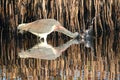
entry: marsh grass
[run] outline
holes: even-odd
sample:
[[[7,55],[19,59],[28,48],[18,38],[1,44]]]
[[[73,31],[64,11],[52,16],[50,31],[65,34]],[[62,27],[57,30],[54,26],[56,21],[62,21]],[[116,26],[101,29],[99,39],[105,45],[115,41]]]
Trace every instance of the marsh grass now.
[[[119,41],[120,36],[119,32],[120,28],[120,0],[1,0],[0,3],[0,70],[1,68],[2,72],[0,75],[0,77],[4,77],[4,72],[7,79],[20,78],[24,80],[28,79],[37,80],[46,80],[51,78],[51,75],[55,79],[59,79],[63,80],[64,79],[68,80],[73,79],[75,74],[75,70],[79,71],[81,76],[77,79],[83,79],[82,76],[83,76],[85,80],[91,79],[92,80],[98,79],[99,76],[95,73],[100,72],[100,79],[104,79],[108,71],[110,73],[108,76],[109,79],[113,79],[117,78],[120,73],[120,48]],[[94,35],[96,36],[94,48],[96,50],[92,51],[86,48],[82,45],[75,45],[71,46],[68,50],[63,53],[65,53],[55,60],[48,61],[44,60],[34,59],[20,59],[17,55],[17,54],[21,49],[25,50],[29,48],[37,42],[35,36],[29,33],[25,33],[24,35],[19,34],[16,28],[17,28],[18,24],[22,23],[31,22],[39,19],[48,18],[53,18],[59,21],[64,27],[73,32],[74,32],[78,31],[79,33],[82,28],[84,30],[88,28],[87,24],[93,17],[98,15],[99,14],[101,15],[95,19],[93,27],[94,29]],[[48,38],[48,42],[52,44],[54,45],[52,46],[57,46],[66,42],[69,38],[59,33],[52,33]],[[58,76],[60,75],[60,71],[61,71],[62,77]],[[83,75],[83,70],[84,72],[85,75]]]

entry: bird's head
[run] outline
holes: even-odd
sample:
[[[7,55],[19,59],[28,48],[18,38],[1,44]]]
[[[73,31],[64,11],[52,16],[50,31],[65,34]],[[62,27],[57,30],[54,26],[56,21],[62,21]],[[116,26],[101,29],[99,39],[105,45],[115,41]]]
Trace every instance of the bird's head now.
[[[17,28],[18,30],[22,30],[24,28],[25,24],[24,22],[23,24],[19,24]]]

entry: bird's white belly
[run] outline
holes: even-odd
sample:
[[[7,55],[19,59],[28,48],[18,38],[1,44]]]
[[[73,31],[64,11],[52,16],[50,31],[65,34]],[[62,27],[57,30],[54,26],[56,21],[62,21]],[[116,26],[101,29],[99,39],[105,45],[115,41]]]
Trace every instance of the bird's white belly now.
[[[33,34],[39,37],[43,37],[49,34],[47,33],[40,33],[30,32]]]
[[[38,33],[30,31],[31,33],[35,35],[43,38],[44,37],[45,37],[53,31],[54,31],[55,25],[53,26],[52,27],[51,31],[50,31],[43,33]]]

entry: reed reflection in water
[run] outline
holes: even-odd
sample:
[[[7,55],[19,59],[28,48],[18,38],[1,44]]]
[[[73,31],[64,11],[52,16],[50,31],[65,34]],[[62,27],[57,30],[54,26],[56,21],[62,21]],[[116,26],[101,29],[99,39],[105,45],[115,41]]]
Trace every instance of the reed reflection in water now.
[[[19,58],[18,53],[19,52],[23,49],[26,51],[30,52],[32,49],[34,53],[34,50],[38,45],[35,38],[34,40],[33,37],[34,36],[28,37],[25,36],[27,35],[23,35],[23,38],[19,37],[17,40],[13,35],[13,34],[7,36],[12,36],[10,37],[6,37],[0,36],[4,38],[1,39],[1,46],[2,44],[1,50],[0,67],[0,73],[1,79],[12,79],[31,80],[47,80],[51,79],[64,80],[76,79],[81,80],[79,79],[97,80],[101,79],[112,80],[119,80],[120,78],[120,57],[119,53],[117,53],[119,50],[119,48],[113,49],[113,46],[118,45],[113,41],[118,41],[112,38],[117,36],[112,34],[114,33],[111,33],[109,37],[109,35],[102,35],[101,37],[97,38],[95,38],[95,41],[89,41],[88,42],[90,43],[92,42],[92,48],[89,48],[85,45],[87,44],[86,42],[88,41],[85,41],[79,44],[78,44],[76,40],[71,40],[62,45],[55,47],[51,46],[53,45],[52,42],[46,46],[50,46],[52,49],[56,48],[60,48],[60,46],[67,46],[68,49],[61,54],[60,55],[60,56],[53,60],[43,60],[39,59],[27,58],[23,59]],[[77,45],[71,45],[75,43],[77,43]],[[4,35],[7,33],[3,33]],[[31,46],[36,45],[33,47]],[[29,49],[29,50],[26,49],[30,48]]]
[[[119,34],[120,28],[120,0],[0,0],[0,79],[13,80],[13,79],[24,80],[48,80],[52,79],[61,80],[69,80],[73,79],[84,80],[120,80],[120,32]],[[18,24],[26,22],[31,22],[39,19],[52,18],[56,19],[57,20],[70,31],[75,32],[77,31],[80,32],[80,29],[87,29],[87,21],[88,21],[98,14],[100,14],[100,15],[94,22],[94,32],[95,36],[97,36],[93,42],[93,49],[85,47],[85,44],[71,45],[61,56],[54,60],[45,60],[29,58],[23,59],[19,58],[18,53],[21,49],[22,49],[26,50],[31,48],[37,42],[34,36],[28,33],[22,36],[16,37],[18,36],[16,28]],[[53,46],[61,44],[63,44],[68,38],[58,33],[56,34],[52,34],[50,40],[49,38],[49,43],[53,43]]]

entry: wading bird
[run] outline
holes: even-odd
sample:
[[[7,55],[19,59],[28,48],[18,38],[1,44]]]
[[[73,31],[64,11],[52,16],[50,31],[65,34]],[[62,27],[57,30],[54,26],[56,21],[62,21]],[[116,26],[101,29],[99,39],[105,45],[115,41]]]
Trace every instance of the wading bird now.
[[[52,45],[43,43],[43,42],[37,44],[30,49],[25,51],[20,51],[22,52],[18,53],[18,56],[21,58],[33,58],[42,59],[49,60],[53,60],[60,56],[62,53],[63,52],[69,47],[74,44],[78,44],[82,42],[81,41],[75,38],[76,39],[73,39],[69,41],[64,44],[61,45],[57,47],[53,47]]]
[[[54,19],[40,19],[42,20],[37,20],[33,22],[27,23],[25,23],[18,25],[17,29],[21,31],[19,32],[27,31],[39,37],[40,37],[40,41],[42,37],[43,38],[45,43],[47,43],[46,39],[48,34],[49,34],[54,31],[60,32],[72,38],[76,38],[79,34],[78,32],[73,33],[65,28],[60,24],[61,23]]]

